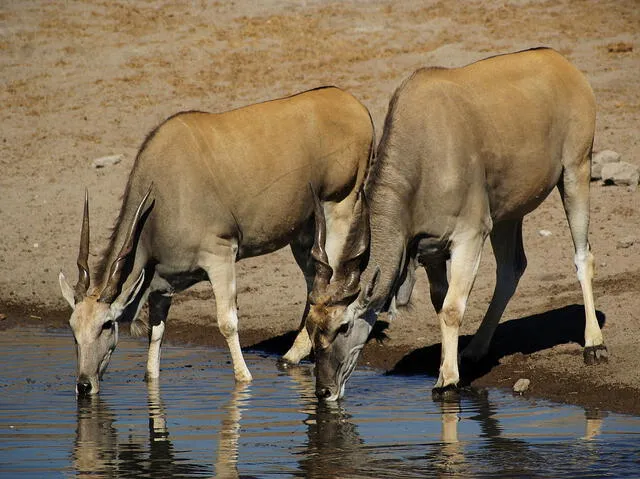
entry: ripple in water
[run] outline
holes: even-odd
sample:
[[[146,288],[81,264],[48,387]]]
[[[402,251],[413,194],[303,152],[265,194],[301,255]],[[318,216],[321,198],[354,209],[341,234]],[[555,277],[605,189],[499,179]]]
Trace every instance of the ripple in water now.
[[[245,354],[255,380],[249,385],[235,386],[226,351],[201,348],[164,347],[160,382],[143,383],[145,344],[123,337],[103,381],[100,396],[76,402],[74,390],[75,358],[70,331],[13,330],[0,333],[0,477],[12,478],[81,477],[214,477],[227,478],[248,477],[389,478],[428,477],[632,477],[640,475],[640,418],[522,399],[497,391],[464,393],[458,402],[434,402],[431,398],[432,378],[386,376],[373,371],[357,370],[350,381],[347,396],[338,406],[319,405],[313,393],[314,379],[309,365],[278,371],[274,357]]]

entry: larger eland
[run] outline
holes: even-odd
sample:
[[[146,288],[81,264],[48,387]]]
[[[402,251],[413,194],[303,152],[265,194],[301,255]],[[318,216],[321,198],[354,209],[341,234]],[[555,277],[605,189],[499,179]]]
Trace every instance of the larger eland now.
[[[462,355],[475,361],[488,352],[490,340],[527,264],[522,239],[522,218],[537,207],[556,186],[560,192],[575,247],[574,260],[583,295],[586,318],[584,358],[587,364],[606,361],[606,350],[596,316],[592,288],[594,261],[588,242],[590,165],[595,125],[595,102],[593,92],[584,76],[555,50],[542,48],[488,58],[461,68],[426,68],[416,71],[399,87],[391,99],[378,152],[362,196],[356,204],[354,224],[345,250],[359,253],[362,261],[348,260],[348,271],[332,281],[331,270],[320,266],[316,282],[325,288],[314,292],[307,325],[316,355],[316,395],[332,401],[344,395],[344,388],[379,312],[409,301],[416,266],[424,266],[430,283],[430,295],[441,325],[442,356],[436,391],[456,387],[459,381],[458,358],[458,334],[468,297],[475,279],[484,242],[489,235],[497,263],[495,292],[479,330]],[[316,240],[317,264],[326,263],[321,233]],[[318,232],[323,231],[322,216],[318,214]]]
[[[335,87],[325,87],[223,113],[183,112],[168,119],[148,135],[137,156],[127,184],[121,210],[107,248],[91,281],[88,262],[89,244],[88,202],[86,198],[78,259],[79,279],[73,288],[60,272],[62,294],[73,309],[70,322],[76,344],[78,362],[76,388],[78,395],[99,393],[99,381],[118,342],[118,321],[136,319],[143,304],[149,299],[149,347],[145,378],[159,378],[160,349],[173,294],[203,280],[210,280],[216,300],[218,326],[230,349],[236,381],[252,380],[241,351],[237,329],[236,280],[235,262],[243,258],[270,253],[289,244],[311,291],[315,270],[310,251],[314,239],[313,190],[321,197],[323,210],[330,219],[326,240],[330,264],[337,267],[337,255],[346,237],[358,191],[362,186],[374,147],[373,124],[367,109],[351,95]],[[310,352],[311,344],[303,324],[309,307],[307,303],[298,335],[284,358],[294,364]]]

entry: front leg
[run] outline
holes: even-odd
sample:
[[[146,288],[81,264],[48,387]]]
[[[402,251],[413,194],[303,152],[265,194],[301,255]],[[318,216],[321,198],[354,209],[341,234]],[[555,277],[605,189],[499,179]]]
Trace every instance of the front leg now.
[[[451,254],[451,280],[440,311],[438,316],[441,328],[442,342],[441,363],[438,381],[435,386],[435,391],[443,391],[452,387],[457,387],[459,379],[459,373],[457,357],[459,328],[466,308],[467,301],[475,279],[480,261],[482,249],[486,235],[479,232],[465,237],[455,239]]]
[[[247,367],[241,350],[238,333],[237,298],[235,263],[237,251],[237,242],[233,239],[227,244],[220,244],[222,240],[211,247],[211,253],[202,253],[200,263],[207,273],[212,286],[216,302],[218,326],[228,345],[232,360],[236,382],[248,382],[252,380],[252,375]]]
[[[160,292],[154,292],[149,295],[149,330],[148,334],[149,340],[148,358],[145,376],[145,380],[149,381],[159,377],[161,347],[164,334],[166,321],[172,300],[171,296],[165,295]]]

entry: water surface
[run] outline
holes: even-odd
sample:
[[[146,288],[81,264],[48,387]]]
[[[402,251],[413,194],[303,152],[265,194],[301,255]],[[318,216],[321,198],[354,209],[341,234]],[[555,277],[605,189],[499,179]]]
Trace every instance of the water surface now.
[[[308,364],[281,372],[274,357],[247,353],[245,357],[255,379],[250,385],[235,386],[227,351],[195,347],[163,347],[161,381],[147,385],[143,380],[146,344],[123,336],[102,384],[99,397],[77,402],[74,391],[75,357],[70,331],[13,330],[0,333],[0,476],[4,478],[93,477],[143,478],[148,477],[251,477],[270,478],[303,477],[378,478],[447,477],[640,477],[640,418],[601,412],[518,397],[498,391],[464,393],[458,402],[434,402],[431,398],[432,378],[386,376],[375,371],[357,370],[350,381],[346,397],[337,407],[320,406],[314,396],[312,369]]]

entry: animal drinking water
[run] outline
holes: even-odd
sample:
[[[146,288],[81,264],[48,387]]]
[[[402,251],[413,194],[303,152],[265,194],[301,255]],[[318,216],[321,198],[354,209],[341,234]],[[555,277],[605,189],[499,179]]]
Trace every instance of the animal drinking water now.
[[[427,68],[418,70],[399,87],[391,99],[377,156],[365,185],[365,194],[358,200],[347,250],[359,251],[361,262],[351,260],[348,274],[332,278],[331,270],[321,265],[316,282],[325,289],[314,293],[307,325],[316,356],[316,395],[331,401],[340,397],[378,313],[396,303],[407,303],[411,292],[415,268],[422,264],[429,278],[431,299],[441,326],[442,352],[437,391],[458,385],[458,333],[486,237],[490,238],[497,264],[495,292],[480,328],[461,355],[474,361],[484,356],[502,314],[527,265],[522,238],[522,218],[537,207],[556,186],[560,192],[575,247],[575,264],[583,295],[586,317],[584,359],[589,364],[607,360],[602,334],[596,318],[592,288],[594,260],[588,244],[590,163],[595,125],[595,102],[593,92],[583,75],[558,53],[547,48],[489,58],[459,69]],[[324,265],[322,234],[316,238],[317,263]],[[323,227],[321,215],[317,215],[319,232]],[[446,260],[450,260],[449,279]]]
[[[313,242],[313,200],[309,184],[318,194],[330,222],[326,239],[329,262],[335,266],[351,221],[350,217],[374,148],[372,120],[366,108],[351,95],[331,86],[218,114],[187,112],[174,115],[148,135],[137,156],[127,184],[121,210],[107,248],[91,280],[88,263],[89,243],[88,201],[86,197],[78,261],[79,279],[73,288],[60,272],[62,294],[73,309],[70,323],[76,343],[78,365],[76,390],[79,395],[98,393],[100,379],[118,342],[118,324],[123,320],[136,320],[143,304],[149,300],[149,346],[145,378],[158,378],[160,369],[160,348],[173,295],[204,279],[211,282],[216,301],[218,326],[230,349],[236,381],[250,381],[251,375],[242,356],[237,330],[236,284],[235,261],[268,253],[289,244],[310,290],[315,272],[310,252]],[[311,344],[303,326],[284,359],[294,363],[309,354]],[[308,303],[302,321],[308,312]]]

